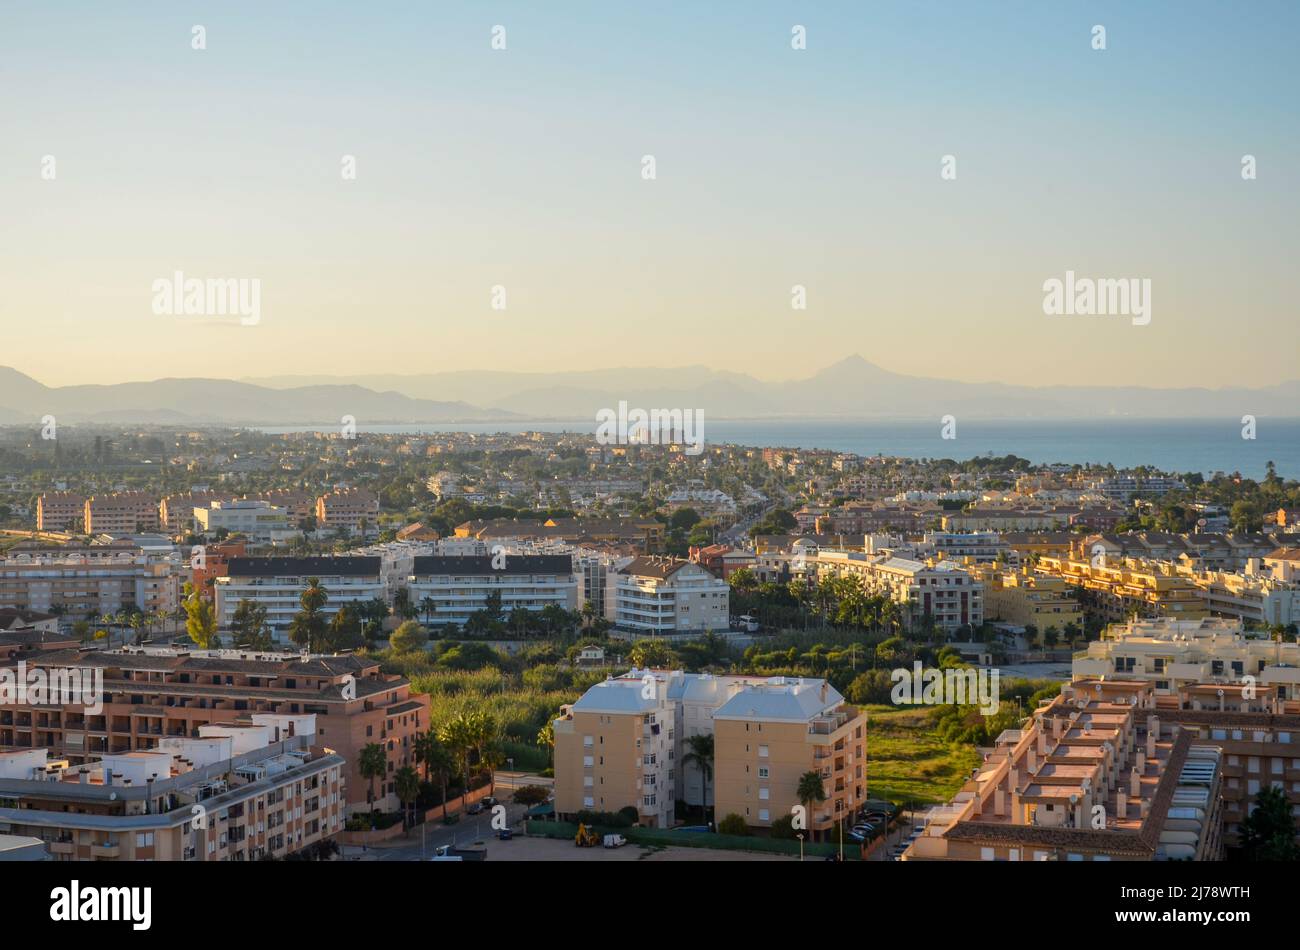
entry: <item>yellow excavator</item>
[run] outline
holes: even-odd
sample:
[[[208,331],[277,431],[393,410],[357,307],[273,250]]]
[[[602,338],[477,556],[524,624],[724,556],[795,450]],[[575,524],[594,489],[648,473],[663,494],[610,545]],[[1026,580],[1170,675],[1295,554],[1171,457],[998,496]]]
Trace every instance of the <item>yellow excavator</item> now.
[[[580,847],[596,847],[599,843],[599,838],[594,832],[586,827],[585,824],[580,823],[575,838],[575,846]]]

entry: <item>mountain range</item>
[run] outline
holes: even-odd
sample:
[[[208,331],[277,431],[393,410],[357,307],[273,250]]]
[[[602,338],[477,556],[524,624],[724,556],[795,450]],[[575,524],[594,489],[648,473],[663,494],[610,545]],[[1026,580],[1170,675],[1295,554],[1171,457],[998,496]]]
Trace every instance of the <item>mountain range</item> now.
[[[266,425],[336,425],[345,414],[365,424],[430,424],[594,420],[597,410],[626,401],[630,407],[698,409],[711,419],[798,418],[841,419],[959,417],[992,419],[1205,418],[1251,414],[1262,417],[1300,417],[1300,379],[1256,388],[1174,388],[1091,386],[1076,383],[1039,387],[994,383],[970,383],[892,373],[854,354],[804,378],[770,383],[749,375],[694,366],[664,369],[618,368],[560,372],[454,371],[412,375],[386,374],[283,376],[244,379],[174,378],[115,384],[48,387],[14,369],[0,366],[0,423],[32,423],[48,413],[65,422]]]

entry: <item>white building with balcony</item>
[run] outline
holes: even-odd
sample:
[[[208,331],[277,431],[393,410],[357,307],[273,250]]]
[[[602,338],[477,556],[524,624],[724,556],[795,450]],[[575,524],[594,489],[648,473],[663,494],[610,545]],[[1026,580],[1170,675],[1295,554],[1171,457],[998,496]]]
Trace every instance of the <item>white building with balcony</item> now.
[[[609,573],[606,582],[605,615],[618,629],[645,636],[664,636],[728,630],[729,625],[729,584],[702,566],[689,561],[661,556],[640,556],[632,559]]]
[[[429,618],[432,625],[465,624],[471,615],[487,607],[492,594],[499,594],[501,617],[507,617],[516,607],[538,612],[554,605],[570,612],[578,609],[578,584],[571,555],[522,555],[507,553],[459,556],[417,556],[407,582],[411,600],[423,617],[425,610],[418,606],[428,598],[435,604]]]
[[[316,577],[328,593],[328,600],[321,613],[329,619],[345,605],[358,606],[374,598],[387,599],[387,588],[383,578],[380,557],[341,556],[336,557],[236,557],[229,560],[226,575],[215,579],[215,609],[219,625],[223,629],[229,628],[240,601],[246,599],[266,608],[268,624],[278,636],[286,631],[294,615],[302,609],[300,599],[309,578]]]

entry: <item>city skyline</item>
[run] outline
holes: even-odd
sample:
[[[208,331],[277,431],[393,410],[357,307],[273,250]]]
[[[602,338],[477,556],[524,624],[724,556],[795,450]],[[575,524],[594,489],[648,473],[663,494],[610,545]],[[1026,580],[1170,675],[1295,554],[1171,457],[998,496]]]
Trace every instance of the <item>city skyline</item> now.
[[[338,375],[442,369],[569,370],[588,365],[706,365],[767,379],[798,378],[797,342],[862,355],[901,374],[1034,385],[1057,383],[1067,354],[1081,385],[1266,386],[1294,378],[1288,247],[1298,208],[1285,40],[1298,14],[1285,4],[1259,4],[1221,21],[1215,7],[1011,4],[992,10],[757,6],[741,21],[721,11],[608,11],[594,4],[561,19],[511,3],[488,10],[323,10],[298,4],[217,11],[149,5],[112,13],[84,4],[78,17],[32,7],[11,14],[0,48],[15,95],[0,110],[10,134],[0,153],[0,197],[10,212],[0,234],[5,267],[6,362],[53,385],[173,376],[253,377],[283,373],[285,353],[301,353],[307,371]],[[217,317],[160,315],[151,308],[154,282],[179,272],[201,279],[260,280],[261,314],[255,326]],[[1044,283],[1073,273],[1095,280],[1150,280],[1150,319],[1044,314]],[[791,309],[793,287],[805,287],[807,310]],[[1106,26],[1106,49],[1093,49],[1093,25]],[[205,49],[191,48],[193,25],[205,26]],[[806,28],[806,49],[791,49],[794,26]],[[494,26],[505,26],[506,49],[492,49]],[[643,179],[643,156],[655,156],[656,179]],[[1245,155],[1258,162],[1254,181],[1241,176]],[[954,157],[955,181],[941,178],[946,155]],[[494,288],[503,288],[507,309],[492,310]],[[355,181],[339,172],[351,155]]]

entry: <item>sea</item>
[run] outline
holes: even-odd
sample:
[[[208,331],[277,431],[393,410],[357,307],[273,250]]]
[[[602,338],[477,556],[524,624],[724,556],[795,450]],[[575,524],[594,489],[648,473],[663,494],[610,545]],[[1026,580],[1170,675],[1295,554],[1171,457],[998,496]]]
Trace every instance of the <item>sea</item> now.
[[[1086,420],[958,420],[946,429],[954,438],[943,438],[945,428],[939,420],[819,420],[809,419],[703,420],[701,427],[705,442],[839,451],[859,454],[964,460],[979,456],[1016,455],[1037,464],[1112,464],[1118,468],[1145,465],[1173,473],[1238,473],[1253,480],[1263,478],[1270,460],[1283,478],[1300,478],[1300,418],[1257,418],[1251,438],[1244,437],[1241,419],[1183,420],[1090,419]],[[598,424],[594,421],[522,421],[425,425],[357,425],[359,432],[429,434],[442,432],[507,433],[530,431],[594,434]],[[320,426],[258,427],[267,434],[322,430]]]

